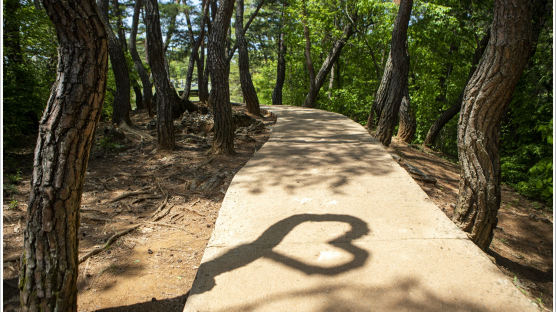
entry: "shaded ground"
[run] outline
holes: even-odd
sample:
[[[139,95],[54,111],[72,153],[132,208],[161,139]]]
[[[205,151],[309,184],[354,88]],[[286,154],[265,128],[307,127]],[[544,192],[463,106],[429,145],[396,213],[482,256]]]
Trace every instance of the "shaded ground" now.
[[[528,296],[537,303],[541,303],[546,310],[552,311],[553,299],[553,219],[552,208],[541,203],[529,200],[522,196],[506,185],[502,185],[502,200],[498,216],[499,220],[490,249],[489,255],[502,271],[513,279],[515,284]],[[428,149],[424,150],[419,146],[408,145],[394,138],[391,145],[387,150],[392,154],[399,156],[398,162],[414,177],[416,181],[432,200],[440,208],[451,218],[453,214],[457,198],[459,178],[459,166],[443,158],[441,154]],[[425,174],[425,178],[421,175],[415,173],[415,168]],[[426,182],[428,177],[435,179],[436,183]]]
[[[235,141],[237,156],[214,156],[209,152],[212,136],[210,132],[211,121],[207,115],[187,114],[181,120],[175,121],[177,150],[160,154],[156,149],[156,132],[150,119],[144,112],[131,116],[138,129],[114,130],[107,122],[99,125],[89,165],[82,199],[79,258],[100,247],[113,235],[138,225],[137,229],[119,238],[110,247],[80,264],[78,283],[78,311],[182,311],[187,296],[186,291],[190,288],[218,213],[224,195],[233,176],[268,138],[269,130],[264,126],[272,123],[272,118],[254,123],[240,114],[236,120],[239,125]],[[4,311],[15,311],[18,304],[17,291],[17,277],[25,223],[25,212],[29,193],[32,159],[32,146],[25,149],[5,154],[3,211],[4,299]],[[234,111],[241,112],[243,107],[234,106]]]

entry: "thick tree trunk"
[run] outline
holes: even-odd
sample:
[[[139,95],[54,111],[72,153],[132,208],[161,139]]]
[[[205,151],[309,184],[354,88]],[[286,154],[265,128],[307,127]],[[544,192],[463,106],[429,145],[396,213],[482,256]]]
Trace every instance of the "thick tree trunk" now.
[[[208,64],[211,77],[212,87],[210,92],[209,101],[213,109],[214,119],[214,130],[213,153],[234,154],[234,127],[232,121],[232,115],[230,102],[229,85],[229,62],[227,61],[226,46],[226,37],[231,17],[233,12],[234,0],[221,0],[212,23],[212,30],[209,37],[208,52]]]
[[[159,15],[158,4],[156,0],[146,0],[145,5],[145,17],[147,37],[147,49],[149,56],[150,65],[156,90],[157,96],[156,102],[157,106],[157,131],[158,145],[159,149],[172,150],[175,146],[174,131],[172,113],[172,103],[177,95],[171,86],[168,77],[165,66]]]
[[[404,95],[401,101],[399,113],[399,125],[397,135],[401,140],[407,143],[411,143],[412,140],[416,131],[416,120],[415,113],[413,108],[410,104],[410,99],[408,91],[407,84],[404,91]]]
[[[353,26],[350,22],[344,26],[342,37],[335,41],[332,49],[326,58],[321,66],[320,70],[314,78],[314,82],[310,86],[309,92],[306,96],[303,106],[306,107],[315,107],[318,93],[324,82],[326,77],[329,73],[333,65],[338,59],[342,49],[351,35],[353,34]]]
[[[386,67],[376,98],[377,109],[380,110],[378,125],[376,135],[383,145],[387,146],[390,144],[393,131],[396,125],[400,106],[403,95],[403,90],[407,87],[409,66],[409,58],[406,47],[407,43],[407,30],[413,2],[412,0],[401,0],[400,7],[395,21],[390,52],[391,68],[392,72],[388,73],[388,64]],[[384,75],[390,76],[390,79],[384,79]]]
[[[433,123],[427,134],[423,144],[428,147],[432,147],[435,141],[443,127],[459,112],[461,107],[461,103],[463,99],[464,91],[462,91],[456,102],[446,110],[442,112],[438,119]],[[485,50],[491,34],[487,32],[487,33],[482,39],[475,50],[472,62],[472,65],[468,74],[466,86],[476,69],[478,63]]]
[[[111,66],[115,77],[116,89],[113,105],[112,123],[119,124],[124,122],[131,126],[132,123],[129,114],[131,109],[130,98],[130,91],[131,89],[129,76],[129,72],[125,55],[119,40],[113,32],[108,19],[108,8],[109,4],[108,0],[98,0],[97,3],[101,18],[103,22],[108,39],[108,46]]]
[[[272,105],[282,105],[282,91],[285,80],[286,64],[285,57],[287,49],[285,42],[285,34],[283,30],[284,17],[285,5],[285,0],[282,4],[282,9],[278,42],[278,48],[276,78],[276,82],[275,87],[272,94]]]
[[[131,56],[134,62],[135,67],[140,77],[143,88],[143,99],[144,107],[146,107],[150,116],[154,116],[152,104],[152,100],[153,96],[152,91],[152,85],[150,81],[149,75],[146,69],[143,64],[141,59],[137,51],[136,44],[136,38],[138,29],[138,25],[139,15],[141,10],[142,4],[142,0],[136,0],[134,7],[134,12],[132,22],[132,28],[130,36],[130,40],[129,49]]]
[[[461,176],[459,188],[459,194],[453,221],[468,234],[470,239],[485,251],[490,245],[497,222],[497,213],[500,203],[500,188],[499,139],[500,121],[528,59],[532,37],[532,13],[530,2],[521,0],[496,0],[494,6],[494,17],[491,28],[491,36],[483,56],[465,90],[458,126],[458,151],[461,168]]]
[[[108,56],[107,40],[104,26],[97,13],[96,3],[92,0],[56,1],[43,0],[43,4],[56,29],[59,46],[58,74],[41,121],[35,152],[33,175],[24,236],[24,242],[19,279],[20,298],[22,311],[77,311],[78,242],[79,210],[84,179],[94,132],[101,114],[105,91]]]
[[[245,34],[243,31],[243,18],[244,4],[243,0],[237,0],[236,11],[236,18],[235,22],[236,36],[239,54],[239,70],[241,87],[244,100],[246,104],[247,110],[250,113],[257,116],[261,115],[259,101],[252,80],[250,72],[248,51],[247,46],[247,42],[245,38]]]

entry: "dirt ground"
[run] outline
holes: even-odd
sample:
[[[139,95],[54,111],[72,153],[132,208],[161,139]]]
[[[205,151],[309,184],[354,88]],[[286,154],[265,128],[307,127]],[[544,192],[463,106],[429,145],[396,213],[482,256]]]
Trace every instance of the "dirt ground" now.
[[[499,220],[488,255],[498,266],[503,272],[513,279],[515,285],[532,300],[540,305],[542,310],[552,311],[553,301],[553,216],[552,207],[548,207],[544,204],[529,200],[520,195],[507,185],[502,185],[501,207],[498,213]],[[415,180],[428,195],[434,203],[444,211],[448,217],[452,218],[457,199],[459,176],[459,166],[441,157],[442,155],[429,149],[424,149],[420,146],[406,144],[394,137],[388,150],[392,155],[397,155],[396,160],[413,176]]]
[[[78,284],[79,291],[78,302],[79,311],[182,311],[225,193],[233,176],[268,138],[271,120],[264,120],[265,127],[245,125],[237,130],[236,145],[237,156],[211,156],[209,150],[212,136],[208,131],[210,123],[204,115],[187,114],[183,120],[176,121],[178,149],[162,154],[156,151],[155,131],[146,113],[132,115],[132,120],[139,130],[126,130],[123,135],[104,122],[99,126],[87,173],[81,209],[80,248],[79,259],[101,247],[114,235],[130,229],[135,229],[120,237],[107,248],[83,261],[80,266]],[[551,207],[526,199],[503,185],[499,221],[489,255],[525,294],[551,311],[552,307],[552,263],[553,219]],[[4,311],[15,311],[18,304],[17,287],[18,261],[22,246],[26,205],[28,198],[31,174],[33,139],[29,148],[4,153],[3,242],[3,285]],[[389,150],[408,171],[424,173],[426,178],[419,174],[411,174],[434,202],[451,218],[455,206],[459,177],[458,166],[442,158],[438,153],[402,143],[394,139]],[[241,107],[234,106],[234,111],[243,111]]]
[[[215,222],[224,195],[233,176],[264,143],[269,137],[269,126],[276,119],[271,116],[249,126],[249,118],[239,119],[240,128],[236,129],[235,156],[214,156],[209,152],[212,136],[209,132],[211,121],[206,115],[186,114],[184,119],[175,121],[177,148],[173,152],[156,152],[156,131],[145,112],[132,115],[132,120],[139,130],[125,129],[123,134],[106,123],[101,123],[96,133],[95,144],[90,159],[82,199],[79,238],[79,259],[102,246],[114,235],[138,226],[139,227],[120,237],[102,252],[88,258],[80,264],[78,283],[78,311],[182,311],[184,304]],[[4,166],[3,245],[4,311],[16,311],[18,304],[17,277],[25,223],[25,212],[29,193],[32,161],[32,146],[12,154],[6,154],[9,163]],[[243,107],[234,106],[235,113],[244,111]]]

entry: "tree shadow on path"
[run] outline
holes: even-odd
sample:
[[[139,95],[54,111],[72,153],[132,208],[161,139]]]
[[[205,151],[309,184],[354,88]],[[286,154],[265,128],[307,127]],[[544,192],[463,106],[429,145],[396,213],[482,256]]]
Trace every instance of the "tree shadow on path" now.
[[[211,290],[215,285],[215,278],[220,274],[231,271],[249,264],[260,258],[266,258],[280,263],[300,271],[308,275],[318,274],[323,275],[336,275],[363,266],[369,258],[369,252],[352,244],[352,241],[369,233],[369,229],[366,223],[360,219],[349,215],[331,214],[297,214],[284,219],[272,225],[253,242],[235,247],[214,259],[202,264],[198,270],[194,286],[191,290],[191,294],[199,294]],[[348,232],[326,243],[343,250],[354,256],[351,261],[331,267],[323,267],[308,264],[271,250],[283,240],[285,236],[297,226],[305,222],[338,222],[350,224],[351,228]]]

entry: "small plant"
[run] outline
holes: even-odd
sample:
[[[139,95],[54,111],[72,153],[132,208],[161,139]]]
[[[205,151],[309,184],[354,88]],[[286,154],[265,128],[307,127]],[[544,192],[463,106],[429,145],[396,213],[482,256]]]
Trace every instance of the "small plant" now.
[[[11,200],[8,205],[8,208],[12,210],[17,208],[19,203],[18,202],[17,200]]]
[[[7,195],[16,194],[18,191],[17,186],[13,184],[4,184],[3,186],[3,190],[5,194],[3,195]]]
[[[22,180],[21,171],[18,170],[15,174],[11,174],[7,176],[8,178],[8,182],[11,184],[19,184],[21,181]]]

